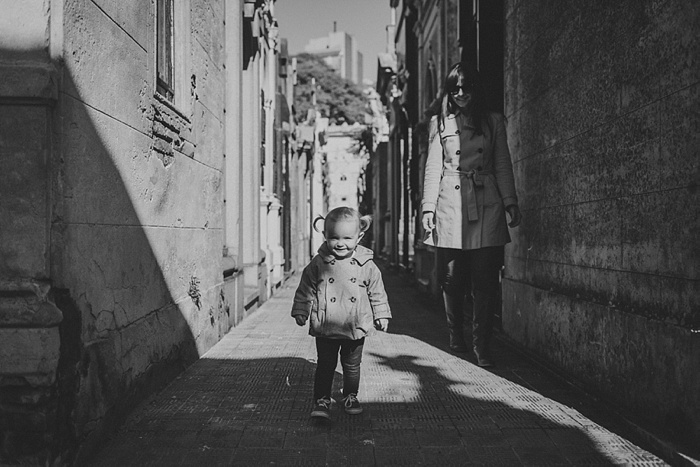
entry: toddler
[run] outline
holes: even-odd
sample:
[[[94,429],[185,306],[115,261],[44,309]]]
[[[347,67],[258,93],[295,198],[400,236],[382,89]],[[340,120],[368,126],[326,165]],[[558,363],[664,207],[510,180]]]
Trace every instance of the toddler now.
[[[373,261],[373,251],[358,244],[371,223],[370,216],[361,216],[357,210],[347,207],[339,207],[330,211],[325,218],[319,217],[313,223],[314,230],[319,219],[324,221],[323,233],[325,240],[314,257],[304,270],[295,294],[292,315],[300,327],[310,318],[309,334],[315,337],[318,357],[314,385],[314,407],[310,417],[330,419],[331,394],[332,384],[339,352],[343,373],[343,400],[345,413],[360,414],[363,410],[357,398],[360,379],[360,366],[365,337],[373,327],[386,332],[391,313],[380,271]]]

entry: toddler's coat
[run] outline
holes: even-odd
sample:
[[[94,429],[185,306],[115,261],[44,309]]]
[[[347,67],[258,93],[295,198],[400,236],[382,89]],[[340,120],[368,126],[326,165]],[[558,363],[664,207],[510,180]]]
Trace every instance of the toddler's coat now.
[[[331,338],[339,338],[356,340],[366,336],[373,327],[375,319],[391,318],[391,313],[380,272],[373,260],[373,251],[358,245],[352,257],[341,259],[335,257],[325,243],[319,249],[317,254],[305,268],[295,295],[291,316],[302,315],[310,319],[309,335]]]

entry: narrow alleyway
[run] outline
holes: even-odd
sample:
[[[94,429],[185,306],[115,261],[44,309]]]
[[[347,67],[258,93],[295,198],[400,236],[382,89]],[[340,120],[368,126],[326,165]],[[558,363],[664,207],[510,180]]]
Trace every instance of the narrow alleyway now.
[[[315,353],[314,342],[305,329],[296,326],[289,313],[297,279],[293,278],[273,297],[163,391],[138,409],[119,433],[104,448],[91,465],[110,466],[139,465],[475,465],[666,465],[663,461],[616,433],[623,432],[600,405],[527,361],[507,347],[497,346],[495,355],[498,366],[491,370],[478,368],[469,357],[459,357],[446,351],[446,331],[441,315],[422,300],[402,277],[385,271],[385,280],[395,316],[388,334],[371,335],[365,347],[360,395],[365,412],[351,417],[334,405],[332,423],[319,423],[309,419]],[[341,375],[336,375],[335,398],[339,399]]]

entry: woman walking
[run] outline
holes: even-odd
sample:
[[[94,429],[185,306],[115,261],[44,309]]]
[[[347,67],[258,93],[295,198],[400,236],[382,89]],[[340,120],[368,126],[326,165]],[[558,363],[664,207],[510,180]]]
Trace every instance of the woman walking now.
[[[445,79],[441,96],[439,113],[431,118],[429,151],[426,163],[422,204],[422,224],[426,234],[425,244],[437,246],[438,271],[450,337],[450,348],[457,352],[466,352],[468,348],[465,338],[470,330],[464,316],[465,295],[473,304],[473,316],[471,329],[473,349],[479,366],[493,366],[489,344],[499,284],[499,271],[503,265],[504,245],[510,242],[508,227],[515,227],[521,223],[521,214],[518,206],[511,160],[507,143],[503,115],[486,109],[483,97],[483,89],[478,71],[461,61],[450,69]],[[510,218],[510,223],[506,224],[506,211]]]

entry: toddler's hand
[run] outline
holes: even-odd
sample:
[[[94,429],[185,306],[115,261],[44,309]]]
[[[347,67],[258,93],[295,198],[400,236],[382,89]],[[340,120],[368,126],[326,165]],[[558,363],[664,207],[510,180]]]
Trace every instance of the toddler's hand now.
[[[294,317],[298,326],[304,326],[306,323],[307,319],[308,318],[302,315],[295,315]]]
[[[388,329],[388,325],[389,321],[388,318],[382,318],[378,319],[375,319],[374,322],[375,327],[377,330],[386,332]]]

